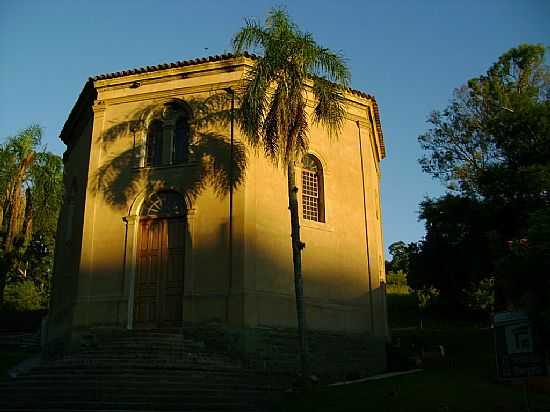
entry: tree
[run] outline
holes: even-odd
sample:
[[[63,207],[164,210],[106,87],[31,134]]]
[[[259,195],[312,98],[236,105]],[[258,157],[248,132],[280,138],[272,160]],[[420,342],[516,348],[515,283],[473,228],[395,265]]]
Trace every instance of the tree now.
[[[546,247],[534,229],[534,222],[544,222],[544,211],[550,209],[550,71],[545,62],[545,46],[523,44],[504,53],[484,75],[472,79],[456,91],[452,102],[445,110],[434,112],[428,120],[433,127],[418,139],[426,154],[420,161],[424,171],[445,183],[450,191],[458,195],[455,202],[475,202],[485,218],[466,224],[464,234],[477,232],[484,237],[489,249],[471,250],[463,257],[484,263],[483,267],[491,267],[495,275],[495,305],[502,308],[525,307],[527,301],[540,303],[538,309],[531,308],[534,312],[543,311],[543,292],[549,288],[548,280],[541,274],[548,271],[548,263],[537,250],[542,250]],[[445,237],[445,233],[457,232],[451,225],[459,226],[457,211],[449,202],[448,196],[424,205],[421,216],[429,229],[416,262],[435,262],[443,256],[440,248],[449,248],[450,237]],[[458,265],[448,269],[462,279],[464,274],[460,255],[452,253]],[[447,225],[431,227],[434,219]],[[436,207],[430,215],[425,206]],[[531,274],[530,268],[537,268]]]
[[[406,274],[409,270],[409,247],[404,241],[398,241],[393,243],[388,247],[389,251],[392,256],[391,269],[394,273],[400,271]]]
[[[40,149],[42,130],[38,125],[32,125],[14,136],[9,138],[0,147],[0,305],[2,304],[4,291],[7,281],[30,280],[36,283],[47,295],[49,287],[48,277],[51,272],[57,219],[61,203],[63,189],[62,180],[62,161],[60,157]]]
[[[478,283],[481,279],[491,276],[494,272],[494,256],[492,232],[494,226],[491,214],[478,200],[449,194],[438,199],[425,199],[420,206],[420,218],[425,221],[426,234],[423,240],[414,246],[409,248],[410,256],[408,279],[411,287],[418,290],[428,288],[433,286],[440,291],[441,301],[446,303],[449,310],[455,311],[463,307],[463,291],[473,282]]]
[[[516,201],[528,204],[543,200],[548,201],[550,145],[550,70],[544,63],[545,48],[541,45],[521,45],[504,53],[485,75],[469,80],[467,84],[456,90],[451,104],[444,111],[434,111],[428,120],[433,127],[418,139],[426,154],[419,161],[424,171],[441,180],[449,189],[471,197]]]
[[[305,320],[303,296],[303,282],[301,264],[301,253],[305,246],[300,237],[297,191],[295,180],[295,164],[308,149],[308,127],[310,122],[306,108],[309,93],[313,96],[315,106],[310,120],[325,127],[331,135],[337,135],[342,127],[345,112],[344,108],[343,89],[349,83],[350,75],[342,56],[318,45],[311,34],[302,32],[290,19],[286,12],[280,9],[271,9],[263,25],[248,19],[245,25],[234,37],[233,44],[236,54],[248,50],[262,53],[246,76],[241,94],[240,115],[240,125],[243,133],[254,147],[262,147],[267,158],[277,165],[286,167],[288,184],[288,194],[291,225],[292,250],[302,371],[304,379],[309,375],[305,329]]]

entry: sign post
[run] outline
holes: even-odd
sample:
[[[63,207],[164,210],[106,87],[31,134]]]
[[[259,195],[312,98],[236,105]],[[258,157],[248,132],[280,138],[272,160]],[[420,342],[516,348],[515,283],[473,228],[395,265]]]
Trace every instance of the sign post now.
[[[517,380],[534,376],[546,375],[546,367],[544,357],[537,344],[532,323],[525,312],[520,311],[510,312],[497,312],[494,317],[495,331],[495,345],[497,369],[497,379],[502,381]]]

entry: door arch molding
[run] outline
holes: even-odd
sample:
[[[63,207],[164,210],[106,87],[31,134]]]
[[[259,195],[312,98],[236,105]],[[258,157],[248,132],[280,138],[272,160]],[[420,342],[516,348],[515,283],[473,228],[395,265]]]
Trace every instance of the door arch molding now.
[[[134,310],[136,278],[138,266],[138,256],[139,240],[140,220],[147,218],[140,215],[142,208],[150,198],[163,192],[170,192],[179,194],[183,199],[185,203],[185,207],[182,216],[185,221],[187,229],[187,237],[185,241],[184,278],[183,290],[186,296],[193,296],[194,275],[193,262],[193,245],[195,238],[195,222],[196,210],[193,206],[188,196],[182,194],[172,188],[149,192],[143,191],[136,196],[128,211],[128,215],[121,218],[125,224],[124,267],[124,294],[127,299],[127,314],[126,329],[134,329]],[[183,321],[191,319],[192,314],[188,313],[183,313]]]

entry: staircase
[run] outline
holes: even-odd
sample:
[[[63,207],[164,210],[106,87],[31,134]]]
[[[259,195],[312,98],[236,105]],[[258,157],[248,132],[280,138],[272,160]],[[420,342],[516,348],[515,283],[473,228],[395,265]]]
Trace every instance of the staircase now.
[[[40,329],[36,332],[26,332],[16,331],[12,332],[8,331],[0,331],[0,350],[3,348],[15,348],[20,351],[33,352],[40,352]]]
[[[222,354],[207,351],[204,344],[177,333],[128,331],[107,335],[93,334],[82,351],[54,360],[48,361],[11,381],[0,383],[0,411],[156,411],[240,411],[270,411],[280,396],[285,386],[274,376],[244,368],[241,362]]]

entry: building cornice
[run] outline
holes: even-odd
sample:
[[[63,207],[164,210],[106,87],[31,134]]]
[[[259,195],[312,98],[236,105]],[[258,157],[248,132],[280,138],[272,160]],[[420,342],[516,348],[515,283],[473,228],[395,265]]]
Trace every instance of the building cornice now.
[[[251,67],[259,56],[245,52],[241,55],[231,54],[225,54],[150,66],[146,66],[139,68],[97,75],[89,78],[62,129],[60,136],[64,143],[68,145],[75,121],[84,108],[93,104],[100,91],[109,88],[110,90],[131,87],[139,87],[143,85],[157,83],[175,79],[192,77],[201,75],[207,72],[221,72],[234,71],[243,66]],[[385,149],[378,106],[375,98],[367,93],[346,87],[346,93],[371,101],[379,140],[381,157],[385,158]],[[108,103],[114,104],[125,101],[133,101],[143,99],[143,94],[133,97],[114,99]],[[166,92],[156,92],[159,98],[180,93],[184,90],[178,89],[178,93]],[[360,103],[349,97],[345,99],[352,103]],[[225,64],[220,66],[220,62]]]

